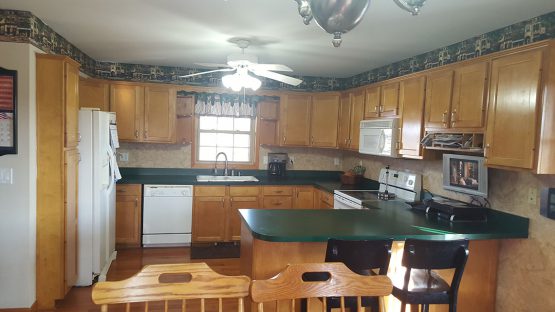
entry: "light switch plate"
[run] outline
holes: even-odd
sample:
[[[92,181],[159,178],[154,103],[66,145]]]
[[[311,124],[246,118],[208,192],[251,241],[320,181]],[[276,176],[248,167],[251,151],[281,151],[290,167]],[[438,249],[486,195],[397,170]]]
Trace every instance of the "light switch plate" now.
[[[334,164],[335,166],[339,166],[340,164],[340,159],[336,157],[334,159]]]
[[[0,184],[13,184],[13,168],[0,168]]]
[[[118,160],[123,162],[127,162],[128,160],[128,153],[126,152],[120,152],[122,153],[118,153]]]

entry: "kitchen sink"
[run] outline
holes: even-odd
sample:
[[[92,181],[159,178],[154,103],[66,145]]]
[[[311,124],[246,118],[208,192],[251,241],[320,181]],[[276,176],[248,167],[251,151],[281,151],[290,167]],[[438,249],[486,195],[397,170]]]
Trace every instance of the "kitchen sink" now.
[[[197,175],[196,180],[197,178],[197,182],[257,182],[259,181],[256,177],[252,176],[227,176],[201,175]]]

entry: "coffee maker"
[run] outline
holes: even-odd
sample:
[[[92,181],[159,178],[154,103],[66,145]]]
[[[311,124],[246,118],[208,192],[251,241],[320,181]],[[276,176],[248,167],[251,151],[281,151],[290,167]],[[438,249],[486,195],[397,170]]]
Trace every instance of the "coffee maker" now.
[[[281,177],[285,176],[286,172],[286,167],[288,159],[288,157],[287,153],[268,153],[268,169],[267,171],[269,176],[276,177]]]

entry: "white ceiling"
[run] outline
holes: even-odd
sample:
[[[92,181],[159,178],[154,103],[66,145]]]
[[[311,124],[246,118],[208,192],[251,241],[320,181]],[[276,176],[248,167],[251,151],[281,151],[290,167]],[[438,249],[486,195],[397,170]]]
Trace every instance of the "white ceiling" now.
[[[387,64],[462,40],[555,10],[555,0],[428,0],[422,10],[421,15],[414,17],[397,7],[393,0],[373,0],[365,17],[357,27],[343,36],[343,44],[339,49],[331,46],[331,36],[317,26],[314,21],[308,26],[304,25],[297,11],[297,3],[292,0],[84,0],[0,0],[0,8],[25,10],[30,11],[83,51],[95,59],[104,61],[192,67],[197,62],[225,63],[227,55],[241,51],[227,40],[234,37],[246,37],[254,40],[254,46],[249,47],[247,52],[257,54],[261,63],[281,63],[292,67],[297,75],[332,77],[348,77]]]

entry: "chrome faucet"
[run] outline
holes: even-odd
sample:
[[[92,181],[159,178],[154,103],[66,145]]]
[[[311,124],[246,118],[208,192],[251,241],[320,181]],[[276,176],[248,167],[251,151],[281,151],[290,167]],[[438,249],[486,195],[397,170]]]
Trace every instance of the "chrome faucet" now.
[[[228,174],[228,160],[227,155],[223,152],[221,152],[216,155],[216,158],[214,166],[214,175],[217,175],[217,167],[218,157],[221,155],[223,155],[225,159],[225,165],[224,172],[224,176],[227,176]]]

